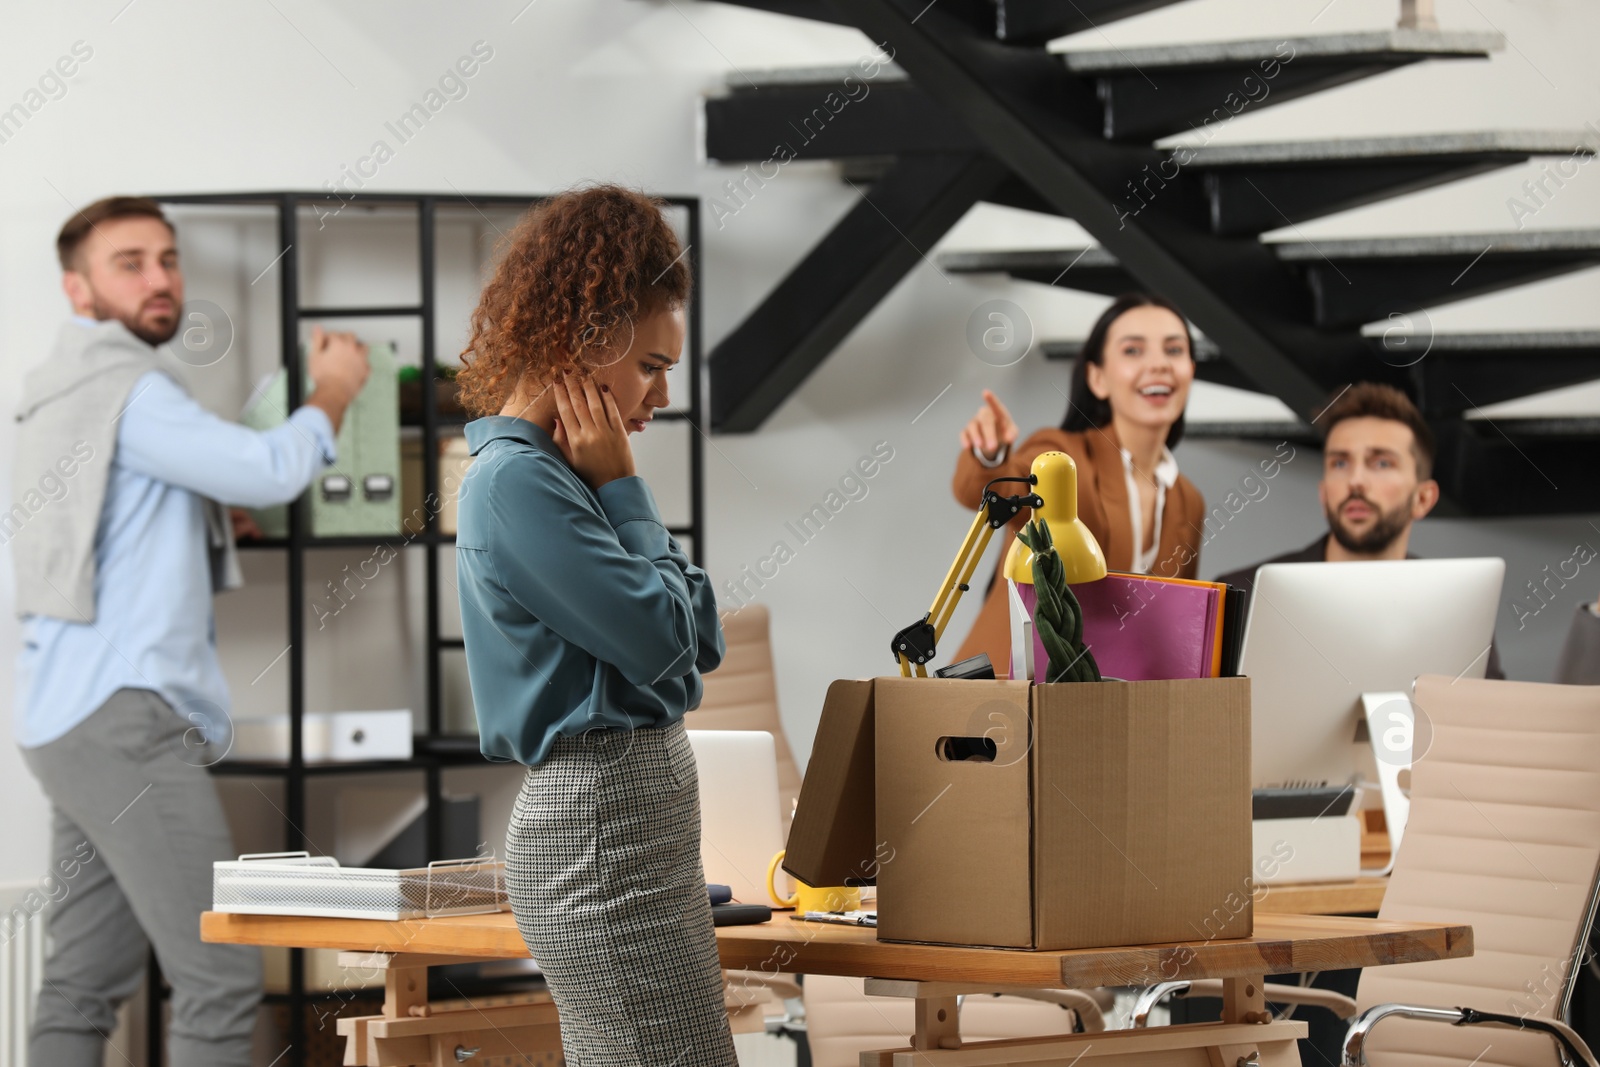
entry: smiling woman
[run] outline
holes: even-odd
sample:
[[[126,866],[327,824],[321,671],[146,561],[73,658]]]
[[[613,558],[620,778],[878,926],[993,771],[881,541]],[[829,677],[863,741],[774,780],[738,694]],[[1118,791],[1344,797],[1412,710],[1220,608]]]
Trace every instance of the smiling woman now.
[[[957,501],[976,511],[986,484],[998,477],[1027,477],[1034,458],[1049,450],[1070,454],[1078,466],[1079,515],[1101,546],[1111,570],[1194,578],[1197,574],[1203,500],[1197,488],[1179,473],[1171,451],[1182,437],[1184,408],[1194,375],[1191,338],[1186,321],[1173,304],[1158,296],[1134,292],[1115,299],[1094,324],[1073,369],[1068,409],[1060,428],[1043,428],[1018,445],[1018,428],[998,396],[985,389],[985,404],[963,430],[953,488]],[[1009,664],[1009,622],[1004,583],[992,579],[983,607],[956,660],[986,652],[999,673]],[[1012,521],[999,556],[1004,561],[1011,541],[1028,516],[1024,511]]]
[[[701,674],[722,662],[724,642],[710,580],[686,556],[662,523],[649,487],[635,474],[630,441],[669,400],[667,376],[680,357],[690,279],[682,248],[654,199],[614,185],[560,195],[532,211],[520,225],[473,315],[470,347],[457,380],[463,404],[481,416],[465,428],[475,461],[462,487],[456,548],[465,650],[483,752],[528,765],[506,839],[508,887],[518,927],[553,992],[567,1062],[736,1065],[702,866],[696,765],[680,720],[702,697]]]

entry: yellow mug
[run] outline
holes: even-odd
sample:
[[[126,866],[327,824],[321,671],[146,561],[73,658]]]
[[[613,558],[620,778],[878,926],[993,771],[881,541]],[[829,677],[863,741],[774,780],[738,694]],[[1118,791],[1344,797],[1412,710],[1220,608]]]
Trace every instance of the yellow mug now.
[[[796,892],[787,899],[779,895],[775,883],[778,870],[787,850],[779,850],[770,862],[767,874],[767,885],[771,898],[778,907],[793,908],[798,915],[813,911],[853,911],[859,909],[861,902],[860,887],[813,887],[795,878]]]

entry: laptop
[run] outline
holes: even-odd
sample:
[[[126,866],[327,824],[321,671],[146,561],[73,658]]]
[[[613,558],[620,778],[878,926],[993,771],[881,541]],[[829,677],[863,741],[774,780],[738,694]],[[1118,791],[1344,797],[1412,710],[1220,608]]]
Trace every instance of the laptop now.
[[[702,822],[702,859],[707,883],[730,885],[734,902],[771,905],[765,878],[770,860],[784,845],[777,777],[777,761],[773,736],[765,731],[688,730],[688,736],[697,761]],[[779,892],[787,892],[787,880],[779,877]]]

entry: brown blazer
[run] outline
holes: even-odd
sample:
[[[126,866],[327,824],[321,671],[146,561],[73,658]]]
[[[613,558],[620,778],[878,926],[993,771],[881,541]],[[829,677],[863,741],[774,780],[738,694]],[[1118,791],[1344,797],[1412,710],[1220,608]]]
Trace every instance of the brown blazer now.
[[[1027,475],[1036,456],[1048,451],[1062,451],[1073,457],[1078,471],[1079,516],[1100,544],[1110,570],[1128,571],[1132,565],[1134,550],[1125,474],[1115,430],[1109,425],[1089,432],[1071,432],[1053,428],[1042,429],[1012,448],[1006,461],[996,468],[986,468],[966,449],[958,458],[952,487],[957,502],[975,512],[980,507],[984,485],[994,477]],[[1168,493],[1164,506],[1157,559],[1150,572],[1165,577],[1196,578],[1204,504],[1200,491],[1181,473]],[[1001,538],[1000,553],[980,614],[952,662],[987,652],[998,676],[1005,677],[1009,670],[1010,642],[1006,584],[999,573],[1013,540],[1030,515],[1026,511],[1013,518]],[[1018,493],[1027,488],[1019,482],[998,486],[1003,495]]]

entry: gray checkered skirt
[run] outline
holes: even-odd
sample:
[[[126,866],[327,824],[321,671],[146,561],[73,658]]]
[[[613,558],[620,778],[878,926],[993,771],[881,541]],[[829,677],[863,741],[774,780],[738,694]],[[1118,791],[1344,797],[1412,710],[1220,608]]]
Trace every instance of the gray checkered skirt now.
[[[681,722],[660,728],[589,731],[581,736],[557,738],[545,761],[528,769],[510,820],[506,846],[508,889],[514,915],[532,957],[542,968],[559,1014],[567,1067],[737,1067],[724,1004],[723,984],[700,854],[700,814],[696,763]]]

